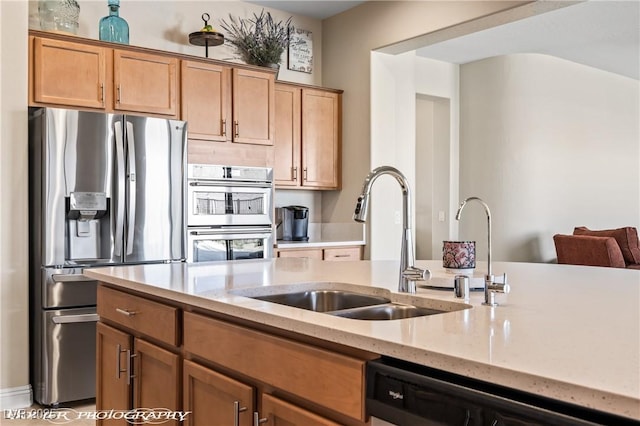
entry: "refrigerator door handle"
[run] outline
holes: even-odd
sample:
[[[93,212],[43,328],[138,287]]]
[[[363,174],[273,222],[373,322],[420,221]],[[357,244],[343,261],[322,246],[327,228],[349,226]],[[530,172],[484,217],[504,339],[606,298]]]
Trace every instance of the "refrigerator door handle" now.
[[[133,123],[126,121],[127,153],[127,167],[129,187],[128,208],[127,236],[126,249],[126,254],[133,254],[136,208],[136,165],[135,148]]]
[[[116,150],[117,184],[117,199],[115,231],[114,253],[117,257],[122,255],[122,249],[124,222],[125,210],[125,206],[124,202],[125,198],[125,167],[124,150],[123,127],[121,122],[117,121],[114,124],[114,130]]]

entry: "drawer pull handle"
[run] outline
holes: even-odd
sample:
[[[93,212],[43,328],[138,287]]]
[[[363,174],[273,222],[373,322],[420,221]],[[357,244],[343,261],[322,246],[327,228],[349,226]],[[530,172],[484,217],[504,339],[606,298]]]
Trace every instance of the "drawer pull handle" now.
[[[239,426],[239,417],[241,412],[243,412],[247,411],[247,407],[240,407],[240,401],[234,401],[234,426]]]
[[[267,423],[268,422],[268,418],[260,418],[259,414],[256,410],[253,414],[254,414],[254,422],[253,420],[254,426],[258,426],[263,423]]]
[[[131,354],[131,352],[129,349],[126,351],[127,355],[127,366],[126,370],[127,378],[127,385],[129,386],[131,383],[131,379],[136,377],[136,376],[132,374],[132,368],[133,358],[138,356],[136,355],[138,354]]]
[[[221,124],[222,129],[221,133],[221,137],[222,136],[226,137],[226,119],[222,119]]]
[[[133,311],[129,311],[124,309],[116,308],[116,312],[117,312],[130,317],[136,315],[137,312]]]
[[[334,255],[334,257],[339,258],[344,258],[351,257],[351,255],[349,254],[338,254]]]

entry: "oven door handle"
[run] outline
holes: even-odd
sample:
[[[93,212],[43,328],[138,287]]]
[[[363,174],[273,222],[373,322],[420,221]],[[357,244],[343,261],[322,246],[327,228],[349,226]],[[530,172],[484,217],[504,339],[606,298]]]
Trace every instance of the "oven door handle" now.
[[[235,187],[258,188],[272,188],[272,184],[268,182],[258,182],[236,181],[218,181],[210,182],[196,181],[194,182],[189,182],[189,186],[202,187]]]
[[[100,319],[98,314],[80,314],[78,315],[61,315],[52,317],[52,322],[56,324],[82,323],[87,322],[96,322]]]
[[[189,234],[196,236],[207,235],[218,235],[241,234],[272,234],[272,228],[236,228],[234,229],[226,229],[204,230],[190,230]]]

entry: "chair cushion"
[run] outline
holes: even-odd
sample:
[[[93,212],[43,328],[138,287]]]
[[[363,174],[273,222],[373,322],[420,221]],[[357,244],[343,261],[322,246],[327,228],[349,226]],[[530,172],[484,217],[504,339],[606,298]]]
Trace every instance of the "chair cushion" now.
[[[625,268],[625,262],[619,246],[614,237],[600,237],[576,235],[565,235],[557,234],[553,237],[556,249],[558,264],[566,264],[609,267]]]
[[[626,264],[640,264],[640,243],[638,237],[637,231],[635,227],[625,227],[616,229],[604,230],[591,230],[585,227],[576,227],[574,230],[573,235],[584,235],[604,237],[613,237],[620,247]]]

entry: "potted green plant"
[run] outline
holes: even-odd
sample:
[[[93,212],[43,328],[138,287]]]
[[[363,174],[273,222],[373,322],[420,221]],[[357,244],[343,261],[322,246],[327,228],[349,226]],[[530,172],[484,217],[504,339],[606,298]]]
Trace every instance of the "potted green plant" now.
[[[269,12],[262,10],[259,15],[254,13],[252,18],[239,18],[229,15],[229,21],[222,19],[220,26],[226,31],[225,38],[226,42],[234,47],[236,52],[243,61],[250,65],[267,66],[278,69],[281,57],[289,42],[289,34],[293,27],[291,23],[292,16],[285,21],[276,21]]]

